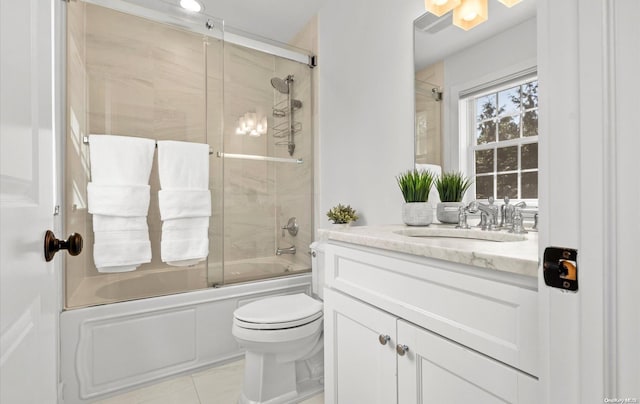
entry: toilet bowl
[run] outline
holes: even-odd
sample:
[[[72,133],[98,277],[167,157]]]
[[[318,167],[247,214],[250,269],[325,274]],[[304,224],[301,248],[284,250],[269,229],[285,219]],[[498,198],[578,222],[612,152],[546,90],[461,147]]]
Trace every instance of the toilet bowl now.
[[[242,391],[238,402],[242,404],[274,404],[298,402],[323,390],[323,327],[322,282],[318,273],[323,262],[318,256],[323,253],[321,246],[314,243],[312,249],[313,290],[315,298],[303,293],[270,297],[254,301],[238,308],[234,313],[232,333],[238,342],[245,350],[245,370]]]

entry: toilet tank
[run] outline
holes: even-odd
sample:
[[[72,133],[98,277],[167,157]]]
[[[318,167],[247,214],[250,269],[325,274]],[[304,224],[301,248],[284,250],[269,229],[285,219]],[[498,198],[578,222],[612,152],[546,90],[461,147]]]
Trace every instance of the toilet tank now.
[[[311,254],[312,276],[312,293],[322,300],[323,298],[323,291],[325,280],[325,242],[313,242],[310,246]]]

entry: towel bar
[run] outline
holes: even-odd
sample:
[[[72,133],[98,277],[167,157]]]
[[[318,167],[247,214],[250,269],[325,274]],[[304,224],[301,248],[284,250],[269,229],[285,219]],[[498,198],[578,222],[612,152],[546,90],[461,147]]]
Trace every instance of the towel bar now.
[[[87,136],[83,136],[83,143],[87,145],[89,144],[89,137]],[[213,155],[214,153],[212,148],[210,146],[209,151],[209,155]],[[157,147],[157,140],[155,143],[156,149]]]
[[[217,152],[217,157],[224,158],[239,159],[252,160],[274,162],[291,163],[298,164],[302,164],[304,160],[300,159],[290,158],[285,158],[265,156],[244,154],[233,154],[221,152]]]

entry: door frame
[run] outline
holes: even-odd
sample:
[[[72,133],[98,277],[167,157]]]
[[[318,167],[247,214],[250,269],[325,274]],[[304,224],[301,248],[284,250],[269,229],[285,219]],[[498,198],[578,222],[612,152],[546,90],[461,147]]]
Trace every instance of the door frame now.
[[[64,223],[64,208],[66,202],[64,198],[65,178],[65,156],[64,151],[66,135],[66,63],[66,8],[68,0],[51,0],[53,4],[53,21],[52,44],[54,93],[53,97],[54,131],[54,151],[54,204],[55,208],[53,230],[58,237],[67,238],[66,229]],[[62,380],[61,363],[61,339],[60,316],[64,309],[65,293],[65,275],[63,262],[66,258],[66,254],[58,254],[53,263],[56,275],[57,305],[58,315],[56,321],[56,345],[57,349],[56,356],[58,394],[58,403],[64,403],[64,385]]]

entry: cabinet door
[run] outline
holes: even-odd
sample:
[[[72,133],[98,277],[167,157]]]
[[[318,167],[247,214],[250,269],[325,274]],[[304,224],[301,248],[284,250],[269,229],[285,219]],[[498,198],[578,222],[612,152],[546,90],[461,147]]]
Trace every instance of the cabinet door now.
[[[396,318],[385,312],[329,289],[325,289],[324,295],[325,313],[325,404],[394,404],[397,399],[395,341]],[[391,338],[383,345],[379,339],[380,335],[387,335]]]
[[[506,403],[537,403],[536,391],[537,379],[479,353],[412,324],[399,320],[397,333],[398,343],[410,347],[405,356],[398,356],[398,404],[458,402],[467,402],[479,404]]]

